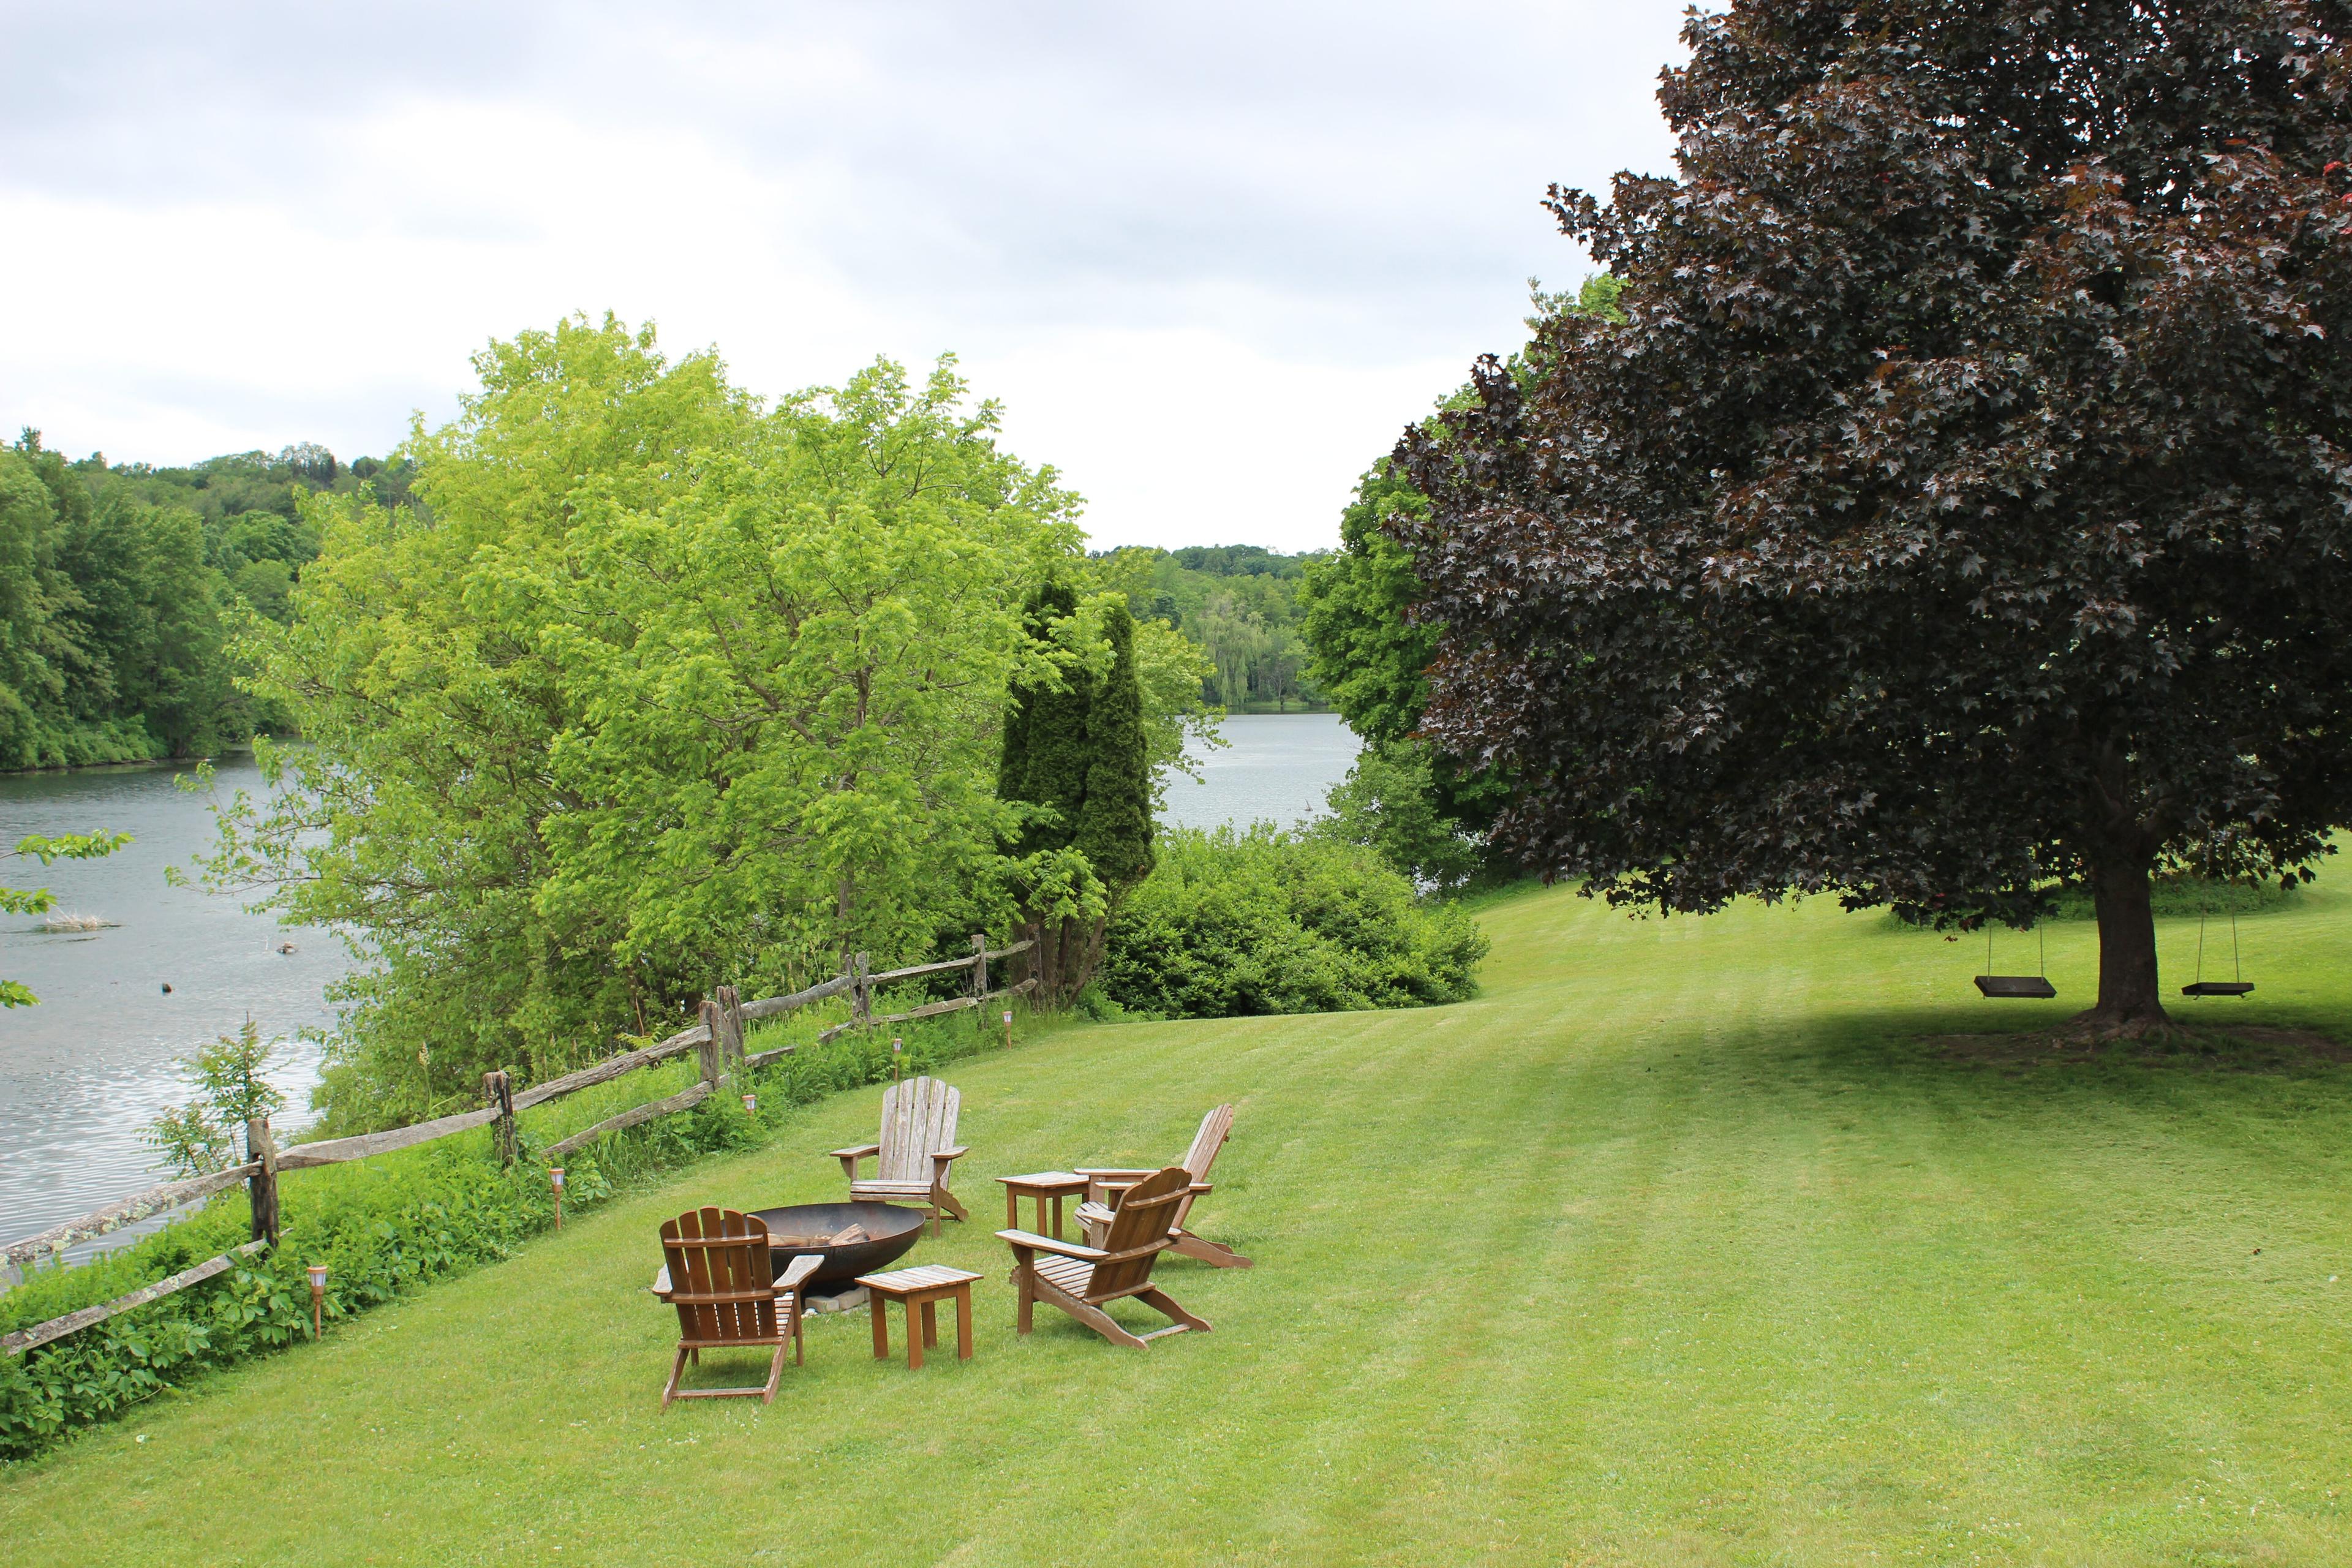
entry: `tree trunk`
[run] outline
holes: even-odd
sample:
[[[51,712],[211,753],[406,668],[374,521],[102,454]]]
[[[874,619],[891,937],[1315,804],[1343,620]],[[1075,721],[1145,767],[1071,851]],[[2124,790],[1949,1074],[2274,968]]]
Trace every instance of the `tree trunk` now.
[[[2161,1001],[2150,891],[2149,864],[2145,858],[2111,856],[2094,866],[2091,879],[2100,941],[2099,986],[2095,1006],[2076,1017],[2076,1025],[2098,1037],[2137,1037],[2168,1027],[2170,1021]]]
[[[1030,973],[1039,981],[1032,1002],[1052,1010],[1071,1006],[1094,974],[1103,954],[1103,922],[1035,916],[1027,923],[1026,931],[1034,939]]]

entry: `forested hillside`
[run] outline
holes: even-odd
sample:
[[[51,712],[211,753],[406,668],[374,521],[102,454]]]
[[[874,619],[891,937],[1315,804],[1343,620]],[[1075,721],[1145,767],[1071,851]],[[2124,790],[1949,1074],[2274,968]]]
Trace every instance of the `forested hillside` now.
[[[242,616],[287,618],[289,589],[319,549],[315,530],[301,519],[297,497],[324,489],[351,492],[371,485],[386,502],[405,500],[405,473],[364,458],[346,468],[327,449],[310,445],[221,457],[184,468],[110,464],[100,453],[70,462],[29,430],[0,455],[0,771],[202,754],[277,725],[283,716],[238,691],[231,681],[225,643]]]
[[[1300,640],[1298,592],[1307,564],[1322,558],[1319,552],[1288,555],[1251,545],[1192,546],[1173,551],[1132,546],[1097,557],[1108,583],[1126,592],[1137,616],[1171,624],[1202,649],[1215,667],[1203,681],[1203,698],[1230,710],[1284,711],[1327,706],[1326,699],[1304,675],[1308,652]]]

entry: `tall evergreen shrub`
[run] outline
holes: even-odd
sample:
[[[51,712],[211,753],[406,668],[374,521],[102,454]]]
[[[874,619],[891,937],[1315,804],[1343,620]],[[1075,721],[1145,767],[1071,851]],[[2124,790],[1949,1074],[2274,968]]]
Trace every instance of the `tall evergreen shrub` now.
[[[1013,685],[1005,721],[999,774],[1001,798],[1045,809],[1031,815],[1009,851],[1021,856],[1076,847],[1105,886],[1113,903],[1150,872],[1152,863],[1150,773],[1135,650],[1135,621],[1124,605],[1114,604],[1103,616],[1102,633],[1112,652],[1108,668],[1099,678],[1074,659],[1057,687]],[[1026,923],[1038,944],[1037,971],[1048,1000],[1067,1002],[1087,984],[1101,956],[1102,921],[1049,921],[1033,911]],[[1052,642],[1078,614],[1076,595],[1066,584],[1050,584],[1032,595],[1027,609],[1030,634],[1041,642]]]

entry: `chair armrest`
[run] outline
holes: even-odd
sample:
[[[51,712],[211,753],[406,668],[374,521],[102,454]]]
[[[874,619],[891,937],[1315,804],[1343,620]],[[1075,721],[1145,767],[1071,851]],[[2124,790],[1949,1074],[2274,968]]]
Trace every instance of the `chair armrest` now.
[[[667,1267],[666,1263],[658,1270],[649,1289],[657,1299],[667,1301],[672,1292],[672,1285]]]
[[[1017,1229],[999,1231],[995,1234],[1017,1250],[1032,1250],[1044,1251],[1084,1261],[1097,1261],[1111,1255],[1100,1248],[1066,1242]]]
[[[832,1157],[849,1159],[872,1156],[879,1153],[880,1146],[877,1142],[855,1147],[841,1149],[831,1152]]]
[[[1088,1201],[1106,1203],[1114,1207],[1126,1192],[1157,1172],[1129,1169],[1097,1169],[1076,1172],[1087,1177],[1087,1197]]]
[[[802,1254],[793,1257],[777,1285],[780,1289],[797,1291],[803,1281],[823,1266],[824,1258],[817,1254]]]
[[[1203,1181],[1192,1183],[1189,1187],[1189,1192],[1195,1195],[1205,1194],[1213,1191],[1213,1184]]]
[[[969,1152],[968,1146],[956,1146],[947,1150],[933,1152],[930,1157],[936,1161],[952,1161],[962,1157]]]

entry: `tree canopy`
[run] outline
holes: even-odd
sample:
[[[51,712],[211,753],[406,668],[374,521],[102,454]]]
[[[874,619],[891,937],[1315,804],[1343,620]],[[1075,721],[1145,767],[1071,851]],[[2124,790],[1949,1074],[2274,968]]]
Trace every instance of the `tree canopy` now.
[[[355,1008],[330,1059],[329,1102],[350,1120],[414,1114],[419,1047],[463,1080],[493,1065],[542,1074],[604,1054],[616,1027],[648,1028],[720,981],[787,989],[853,952],[929,957],[938,931],[1003,923],[1014,902],[1083,899],[1083,879],[1066,856],[1008,865],[997,849],[1014,816],[995,795],[999,732],[1009,680],[1050,668],[1022,626],[1031,588],[1078,559],[1077,498],[997,446],[995,405],[971,403],[948,360],[919,381],[888,362],[769,407],[730,384],[715,354],[663,355],[650,331],[577,319],[486,349],[457,422],[411,438],[420,510],[321,494],[308,508],[324,545],[294,590],[291,624],[252,623],[241,644],[257,691],[288,705],[310,744],[265,753],[273,775],[303,787],[227,813],[215,877],[264,884],[287,913],[356,930],[380,964],[350,983]]]
[[[1623,282],[1622,325],[1558,313],[1539,330],[1526,378],[1482,361],[1471,403],[1405,435],[1397,455],[1430,509],[1391,515],[1441,635],[1423,726],[1444,750],[1512,778],[1496,837],[1549,876],[1583,878],[1610,899],[1703,911],[1741,894],[1825,890],[1939,923],[2030,922],[2063,878],[2088,883],[2101,919],[2101,991],[2086,1026],[2133,1031],[2162,1024],[2147,890],[2152,870],[2293,876],[2352,814],[2352,176],[2346,7],[2315,0],[2248,0],[2189,7],[2039,4],[1746,0],[1687,24],[1692,63],[1667,74],[1660,98],[1679,141],[1675,177],[1619,176],[1610,199],[1554,188],[1560,226]]]
[[[394,500],[404,498],[405,471],[364,458],[346,469],[327,449],[310,444],[218,458],[182,469],[110,464],[99,453],[70,463],[30,429],[0,455],[0,772],[205,754],[279,724],[283,715],[236,689],[226,644],[245,615],[286,619],[292,584],[317,551],[316,531],[300,518],[295,497],[318,489],[375,490]]]

